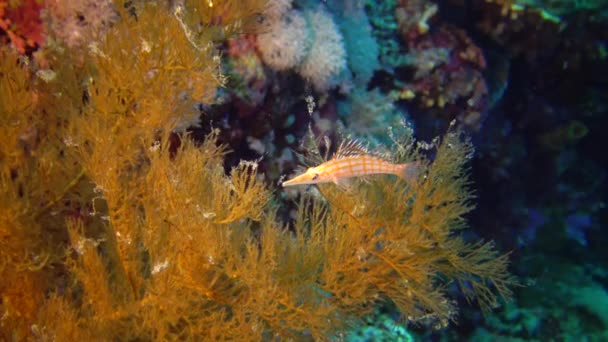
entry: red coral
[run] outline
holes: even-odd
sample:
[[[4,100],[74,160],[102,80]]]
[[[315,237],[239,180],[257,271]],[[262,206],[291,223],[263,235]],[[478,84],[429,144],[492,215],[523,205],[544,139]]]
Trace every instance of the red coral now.
[[[0,28],[8,37],[15,48],[21,53],[25,53],[27,48],[35,48],[43,44],[44,38],[44,30],[42,21],[39,14],[44,7],[44,2],[40,0],[22,0],[19,6],[13,7],[9,6],[6,0],[0,0]]]

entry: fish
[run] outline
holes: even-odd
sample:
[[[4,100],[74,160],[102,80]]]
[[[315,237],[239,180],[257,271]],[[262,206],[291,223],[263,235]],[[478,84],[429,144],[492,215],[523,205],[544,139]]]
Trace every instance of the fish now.
[[[370,175],[383,174],[395,175],[407,181],[411,181],[416,177],[419,172],[420,166],[419,162],[414,162],[397,164],[390,162],[380,156],[371,153],[357,141],[353,140],[345,140],[340,146],[331,159],[316,166],[308,168],[305,172],[289,180],[282,182],[283,187],[302,185],[309,185],[334,182],[333,183],[337,185],[344,185],[349,179],[357,177],[365,177]]]

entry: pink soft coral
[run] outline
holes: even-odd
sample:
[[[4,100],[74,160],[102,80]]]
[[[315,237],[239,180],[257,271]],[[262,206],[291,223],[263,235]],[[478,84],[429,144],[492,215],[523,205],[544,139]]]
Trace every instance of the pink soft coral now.
[[[48,0],[47,6],[48,10],[47,18],[49,31],[53,32],[55,36],[69,46],[74,46],[89,42],[92,39],[98,38],[109,26],[113,22],[117,20],[117,14],[111,0]]]

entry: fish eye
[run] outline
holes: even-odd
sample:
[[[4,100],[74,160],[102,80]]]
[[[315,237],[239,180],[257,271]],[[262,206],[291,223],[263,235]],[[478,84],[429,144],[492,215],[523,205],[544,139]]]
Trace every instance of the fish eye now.
[[[266,17],[261,13],[256,13],[255,15],[255,19],[258,24],[262,24],[266,21]]]
[[[319,178],[319,174],[317,173],[315,173],[312,178],[313,181],[317,180]]]

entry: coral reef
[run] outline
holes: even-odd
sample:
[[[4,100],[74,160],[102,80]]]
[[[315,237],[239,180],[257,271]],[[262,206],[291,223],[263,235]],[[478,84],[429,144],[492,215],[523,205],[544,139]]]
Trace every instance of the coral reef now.
[[[456,119],[471,130],[479,130],[485,118],[488,108],[488,88],[483,73],[486,68],[486,61],[482,51],[472,41],[464,31],[447,26],[443,26],[434,32],[426,34],[408,42],[409,48],[405,64],[413,69],[413,80],[404,84],[399,92],[399,97],[408,100],[415,100],[419,106],[430,109],[433,114],[442,116],[447,120]]]
[[[45,67],[5,47],[0,50],[0,101],[2,140],[0,151],[0,253],[1,335],[3,339],[78,340],[217,340],[320,339],[336,336],[383,302],[393,303],[407,321],[439,328],[447,325],[459,310],[446,289],[449,283],[457,284],[465,296],[488,311],[510,294],[511,279],[507,271],[507,257],[496,252],[491,243],[467,242],[457,233],[467,225],[464,215],[472,209],[467,165],[472,155],[472,145],[454,128],[429,151],[408,135],[394,136],[388,147],[393,162],[417,161],[425,173],[407,183],[391,177],[380,177],[345,188],[328,185],[318,187],[323,196],[302,196],[294,219],[287,228],[277,220],[273,196],[258,175],[258,163],[241,161],[226,174],[223,167],[225,148],[217,144],[220,127],[197,141],[182,129],[220,97],[218,87],[225,83],[215,43],[247,30],[254,33],[255,14],[267,4],[253,0],[244,3],[231,1],[211,4],[180,2],[171,7],[149,2],[116,2],[117,20],[99,40],[84,49],[67,41],[44,46]],[[244,57],[251,48],[245,35],[229,44],[235,56]],[[310,162],[317,162],[325,148],[312,139],[306,144]]]
[[[590,264],[576,265],[564,260],[559,261],[535,255],[528,255],[524,257],[529,266],[525,273],[543,275],[528,279],[530,285],[522,289],[516,299],[506,305],[494,315],[489,317],[487,327],[478,330],[471,338],[477,341],[489,341],[504,338],[527,340],[538,340],[555,339],[574,340],[584,338],[593,341],[605,340],[608,336],[608,332],[605,328],[608,324],[608,313],[606,309],[608,302],[608,294],[602,284],[606,279],[605,271]],[[543,265],[538,263],[543,261],[547,262]]]
[[[604,150],[608,108],[608,19],[605,0],[331,0],[0,0],[0,340],[349,340],[533,341],[606,339],[606,246],[608,158]],[[377,175],[342,183],[282,188],[282,180],[328,160],[343,140],[357,139],[376,156],[392,163],[415,162],[417,174],[406,182],[390,175]]]
[[[398,23],[394,14],[396,7],[396,0],[381,1],[371,0],[367,0],[365,4],[366,13],[369,13],[369,19],[372,30],[372,34],[378,45],[379,55],[379,60],[382,68],[391,70],[403,63],[402,53],[404,49],[401,45],[396,33],[398,28]]]

